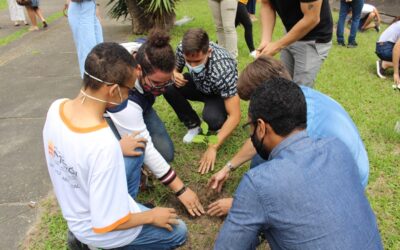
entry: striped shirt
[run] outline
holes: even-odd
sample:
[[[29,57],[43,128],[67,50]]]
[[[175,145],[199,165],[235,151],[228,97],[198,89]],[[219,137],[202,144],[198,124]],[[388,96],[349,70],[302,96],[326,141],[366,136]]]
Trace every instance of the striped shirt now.
[[[231,56],[229,52],[220,46],[210,41],[211,55],[206,64],[205,69],[198,73],[191,72],[191,76],[196,87],[201,93],[212,95],[219,95],[223,98],[228,98],[236,95],[237,91],[237,82],[238,76],[236,60]],[[185,65],[185,60],[181,42],[176,49],[176,69],[181,73]]]

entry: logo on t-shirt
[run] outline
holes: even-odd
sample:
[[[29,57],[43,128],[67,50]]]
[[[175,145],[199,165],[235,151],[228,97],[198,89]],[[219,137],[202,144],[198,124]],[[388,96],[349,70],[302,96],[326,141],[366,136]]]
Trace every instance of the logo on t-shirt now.
[[[73,188],[80,188],[78,180],[78,173],[75,168],[75,167],[70,164],[67,163],[60,150],[58,150],[56,146],[50,141],[49,140],[48,147],[48,152],[52,159],[50,160],[49,165],[54,171],[62,180],[66,182]]]
[[[50,141],[48,143],[48,152],[51,157],[54,158],[54,153],[55,155],[54,148],[55,148],[53,143],[54,142]]]

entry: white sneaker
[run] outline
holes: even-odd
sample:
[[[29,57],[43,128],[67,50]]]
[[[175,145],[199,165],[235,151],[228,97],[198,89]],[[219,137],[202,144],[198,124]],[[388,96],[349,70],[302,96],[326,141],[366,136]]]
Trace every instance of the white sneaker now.
[[[186,143],[191,143],[194,137],[200,133],[201,129],[198,125],[197,127],[190,129],[188,131],[184,137],[183,138],[183,142]]]
[[[255,58],[256,58],[257,54],[256,50],[252,50],[254,51],[250,52],[249,56]]]
[[[382,66],[382,62],[381,60],[377,60],[376,63],[376,70],[378,77],[380,77],[382,79],[386,79],[386,77],[384,75],[385,71]]]

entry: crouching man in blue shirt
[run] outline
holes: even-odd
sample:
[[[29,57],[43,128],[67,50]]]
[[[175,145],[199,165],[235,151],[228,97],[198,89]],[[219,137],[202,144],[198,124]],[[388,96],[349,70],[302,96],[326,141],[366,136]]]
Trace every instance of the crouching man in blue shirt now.
[[[267,161],[247,172],[241,181],[234,197],[233,205],[218,236],[214,249],[255,249],[258,243],[258,235],[263,231],[271,249],[383,249],[374,214],[364,193],[364,189],[360,182],[356,162],[343,142],[336,138],[312,139],[306,134],[307,118],[307,111],[305,98],[301,88],[291,81],[281,78],[275,78],[257,88],[251,98],[248,112],[251,138],[251,142],[259,155]]]
[[[307,135],[314,139],[330,137],[336,137],[346,145],[354,159],[358,168],[359,176],[359,181],[365,189],[368,182],[369,168],[368,156],[363,143],[356,126],[349,115],[341,105],[327,95],[305,86],[300,86],[306,100],[307,112]],[[291,80],[289,73],[281,62],[269,56],[259,56],[255,61],[251,63],[241,72],[237,87],[239,95],[242,100],[249,100],[256,88],[274,77],[280,77]],[[210,187],[220,192],[231,171],[239,167],[249,160],[252,160],[250,168],[255,167],[265,161],[258,155],[252,144],[250,139],[247,139],[241,148],[231,159],[225,166],[212,176],[209,182]],[[216,201],[209,205],[208,214],[214,216],[221,216],[227,214],[232,204],[232,198],[224,198]]]

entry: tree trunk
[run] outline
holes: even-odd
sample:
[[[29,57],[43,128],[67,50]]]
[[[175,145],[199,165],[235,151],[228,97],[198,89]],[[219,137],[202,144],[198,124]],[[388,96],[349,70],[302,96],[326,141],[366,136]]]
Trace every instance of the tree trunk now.
[[[158,28],[169,31],[173,27],[175,19],[175,13],[165,14],[162,16],[155,14],[146,14],[143,8],[138,5],[138,0],[125,0],[132,22],[132,34],[142,34],[146,33],[153,28]]]

